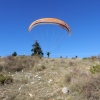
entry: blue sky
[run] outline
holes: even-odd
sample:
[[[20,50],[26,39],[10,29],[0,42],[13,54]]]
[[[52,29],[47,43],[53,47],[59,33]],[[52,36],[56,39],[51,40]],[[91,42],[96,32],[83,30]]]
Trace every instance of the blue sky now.
[[[5,56],[10,55],[15,51],[20,55],[24,54],[29,55],[33,52],[31,52],[32,46],[31,46],[36,38],[39,41],[44,53],[47,51],[51,51],[51,57],[58,57],[62,55],[64,57],[68,56],[69,57],[75,57],[76,55],[80,57],[87,57],[100,54],[100,44],[99,40],[100,36],[100,0],[0,0],[0,54],[1,56]],[[66,31],[60,27],[56,25],[41,25],[34,27],[30,33],[28,32],[28,28],[31,23],[35,20],[40,18],[44,18],[45,17],[51,17],[60,19],[66,22],[70,27],[72,31],[72,35],[69,37]],[[63,35],[64,37],[62,40],[60,37]],[[59,38],[58,38],[56,38],[58,33],[59,34]],[[56,41],[58,42],[56,44],[55,40]],[[54,34],[55,36],[52,35]]]

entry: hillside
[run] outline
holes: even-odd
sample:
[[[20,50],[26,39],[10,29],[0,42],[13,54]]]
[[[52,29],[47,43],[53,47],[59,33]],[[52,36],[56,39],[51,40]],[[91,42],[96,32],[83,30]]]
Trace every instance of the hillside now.
[[[10,57],[0,58],[0,73],[5,76],[11,76],[9,77],[13,80],[7,80],[3,83],[0,84],[0,100],[100,100],[100,72],[97,71],[95,74],[91,73],[90,68],[97,65],[100,65],[100,63],[98,59],[94,60],[90,59],[82,59],[76,58],[78,59],[64,58],[57,58],[53,59],[49,58],[41,58],[41,59],[37,57],[28,57],[24,56],[18,57],[14,57],[8,56]]]

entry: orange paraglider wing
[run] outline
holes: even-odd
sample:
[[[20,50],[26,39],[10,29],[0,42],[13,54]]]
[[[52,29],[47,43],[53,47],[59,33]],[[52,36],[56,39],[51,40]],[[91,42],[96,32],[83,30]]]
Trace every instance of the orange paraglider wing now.
[[[67,25],[69,24],[67,24],[63,21],[56,18],[42,18],[37,20],[36,20],[31,23],[28,29],[30,32],[31,30],[34,26],[35,26],[39,24],[40,24],[44,23],[42,24],[47,23],[51,23],[56,24],[67,30],[69,34],[71,34],[71,30],[69,26]]]

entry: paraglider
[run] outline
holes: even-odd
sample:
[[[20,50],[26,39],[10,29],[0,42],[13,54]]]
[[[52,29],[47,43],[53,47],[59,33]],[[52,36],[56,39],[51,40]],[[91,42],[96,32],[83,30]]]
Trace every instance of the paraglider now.
[[[51,31],[53,30],[47,31],[42,33],[40,29],[35,31],[34,32],[34,38],[36,39],[37,38],[40,43],[44,45],[41,45],[44,47],[44,51],[47,51],[47,50],[48,49],[48,51],[49,51],[53,51],[58,44],[58,42],[59,44],[61,40],[64,40],[64,37],[66,40],[66,36],[63,34],[61,34],[65,32],[64,31],[62,30],[60,31],[63,31],[63,32],[57,31],[59,32],[55,31]],[[59,19],[55,18],[42,18],[38,19],[34,21],[29,25],[28,29],[29,33],[35,26],[42,24],[55,24],[61,27],[61,28],[67,30],[65,31],[66,34],[66,32],[67,31],[68,35],[71,35],[71,30],[68,24],[65,22]],[[49,58],[51,53],[52,52],[47,52],[46,52],[47,57]],[[45,30],[46,29],[42,30],[45,31]],[[49,29],[51,28],[50,26]],[[43,29],[42,27],[41,29]],[[38,31],[38,35],[37,33]],[[48,47],[46,47],[47,45]],[[50,48],[49,50],[48,48]]]
[[[67,23],[66,23],[63,21],[59,19],[55,18],[43,18],[36,20],[31,23],[28,29],[28,31],[32,31],[30,30],[37,25],[42,24],[44,24],[47,23],[45,24],[49,23],[56,24],[60,26],[68,31],[69,35],[71,34],[71,30]]]
[[[51,53],[50,52],[46,52],[48,59]]]

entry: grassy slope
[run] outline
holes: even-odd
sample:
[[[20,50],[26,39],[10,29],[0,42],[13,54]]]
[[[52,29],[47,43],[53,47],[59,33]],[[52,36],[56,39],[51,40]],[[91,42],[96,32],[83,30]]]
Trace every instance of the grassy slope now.
[[[7,74],[11,75],[13,79],[13,83],[10,84],[0,85],[0,100],[100,100],[100,74],[91,74],[90,71],[90,67],[94,65],[95,64],[100,64],[100,62],[98,61],[93,61],[88,59],[84,60],[80,59],[68,59],[70,58],[65,59],[61,58],[51,59],[44,58],[40,59],[36,57],[37,58],[31,57],[18,57],[12,58],[14,57],[9,57],[7,58],[1,58],[0,61],[0,65],[4,67],[4,69],[0,73]],[[69,93],[65,94],[63,94],[61,90],[62,90],[63,87],[67,87],[69,89]],[[18,72],[15,71],[18,69]]]

